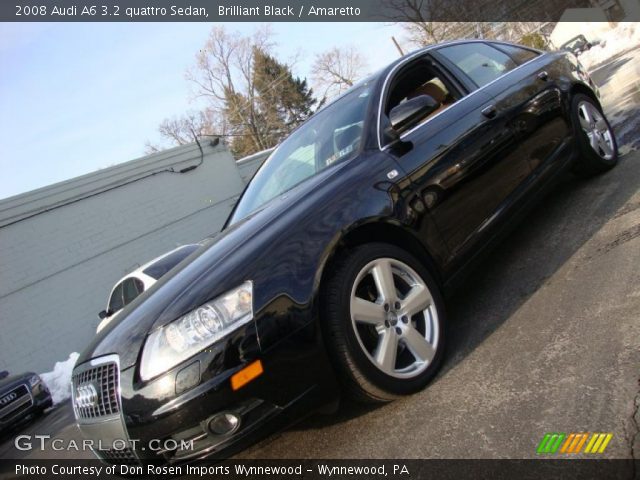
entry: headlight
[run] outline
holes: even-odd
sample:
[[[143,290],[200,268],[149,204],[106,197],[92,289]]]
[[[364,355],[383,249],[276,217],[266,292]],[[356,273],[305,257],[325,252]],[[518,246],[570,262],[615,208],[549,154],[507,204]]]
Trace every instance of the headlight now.
[[[140,371],[141,378],[146,381],[166,371],[232,332],[253,319],[252,300],[252,282],[248,281],[210,302],[206,303],[169,324],[153,332],[147,339],[143,349]]]
[[[38,375],[34,375],[29,378],[29,383],[32,388],[34,387],[42,381]]]

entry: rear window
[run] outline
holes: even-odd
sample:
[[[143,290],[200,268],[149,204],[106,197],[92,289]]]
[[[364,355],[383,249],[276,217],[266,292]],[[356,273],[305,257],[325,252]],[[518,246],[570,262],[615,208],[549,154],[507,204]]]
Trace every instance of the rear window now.
[[[153,263],[144,270],[143,273],[157,280],[178,264],[198,248],[198,245],[186,245],[177,249],[168,255]]]
[[[535,51],[526,48],[513,45],[505,44],[492,44],[492,45],[506,53],[520,65],[537,57],[539,53]]]

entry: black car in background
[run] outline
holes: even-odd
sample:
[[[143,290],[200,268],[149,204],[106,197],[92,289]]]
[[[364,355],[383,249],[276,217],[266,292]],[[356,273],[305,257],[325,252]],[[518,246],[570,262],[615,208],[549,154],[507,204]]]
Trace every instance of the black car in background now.
[[[14,426],[30,417],[41,413],[47,408],[52,407],[52,399],[49,390],[42,380],[37,374],[30,372],[17,375],[10,375],[6,370],[0,373],[0,432],[5,432]]]
[[[565,50],[573,53],[574,55],[579,56],[582,52],[592,49],[593,44],[586,39],[584,35],[580,34],[566,42],[560,47],[561,50]]]
[[[458,41],[429,47],[405,56],[359,84],[309,119],[278,146],[251,180],[223,229],[122,310],[118,317],[95,337],[79,358],[73,374],[73,403],[79,428],[87,438],[102,442],[101,458],[110,462],[185,461],[208,456],[225,456],[279,426],[337,402],[342,392],[365,402],[384,402],[422,390],[436,373],[445,353],[446,296],[459,284],[465,273],[570,169],[585,177],[605,172],[617,163],[617,146],[592,82],[574,56],[565,52],[548,53],[510,44],[487,41]],[[128,448],[104,449],[111,441],[125,438]]]

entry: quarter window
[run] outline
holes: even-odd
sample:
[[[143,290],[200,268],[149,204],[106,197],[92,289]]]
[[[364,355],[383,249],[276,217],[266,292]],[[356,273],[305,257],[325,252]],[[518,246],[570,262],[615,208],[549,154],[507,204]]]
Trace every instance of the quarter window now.
[[[479,42],[468,43],[439,48],[437,51],[449,60],[469,77],[475,83],[480,87],[484,86],[517,66],[513,59],[506,54],[487,44]]]

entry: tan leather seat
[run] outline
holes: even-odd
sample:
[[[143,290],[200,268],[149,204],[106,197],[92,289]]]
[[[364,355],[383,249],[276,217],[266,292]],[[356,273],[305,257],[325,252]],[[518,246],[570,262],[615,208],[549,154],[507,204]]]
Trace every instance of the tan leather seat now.
[[[414,98],[420,95],[428,95],[435,99],[438,102],[442,104],[445,103],[447,95],[444,90],[434,83],[425,83],[416,89],[408,95],[408,99]]]
[[[433,112],[428,116],[433,116],[445,109],[449,106],[451,102],[449,101],[447,93],[441,87],[434,83],[429,82],[422,85],[417,88],[407,96],[407,99],[411,99],[421,95],[429,95],[435,100],[440,103],[440,106]]]

